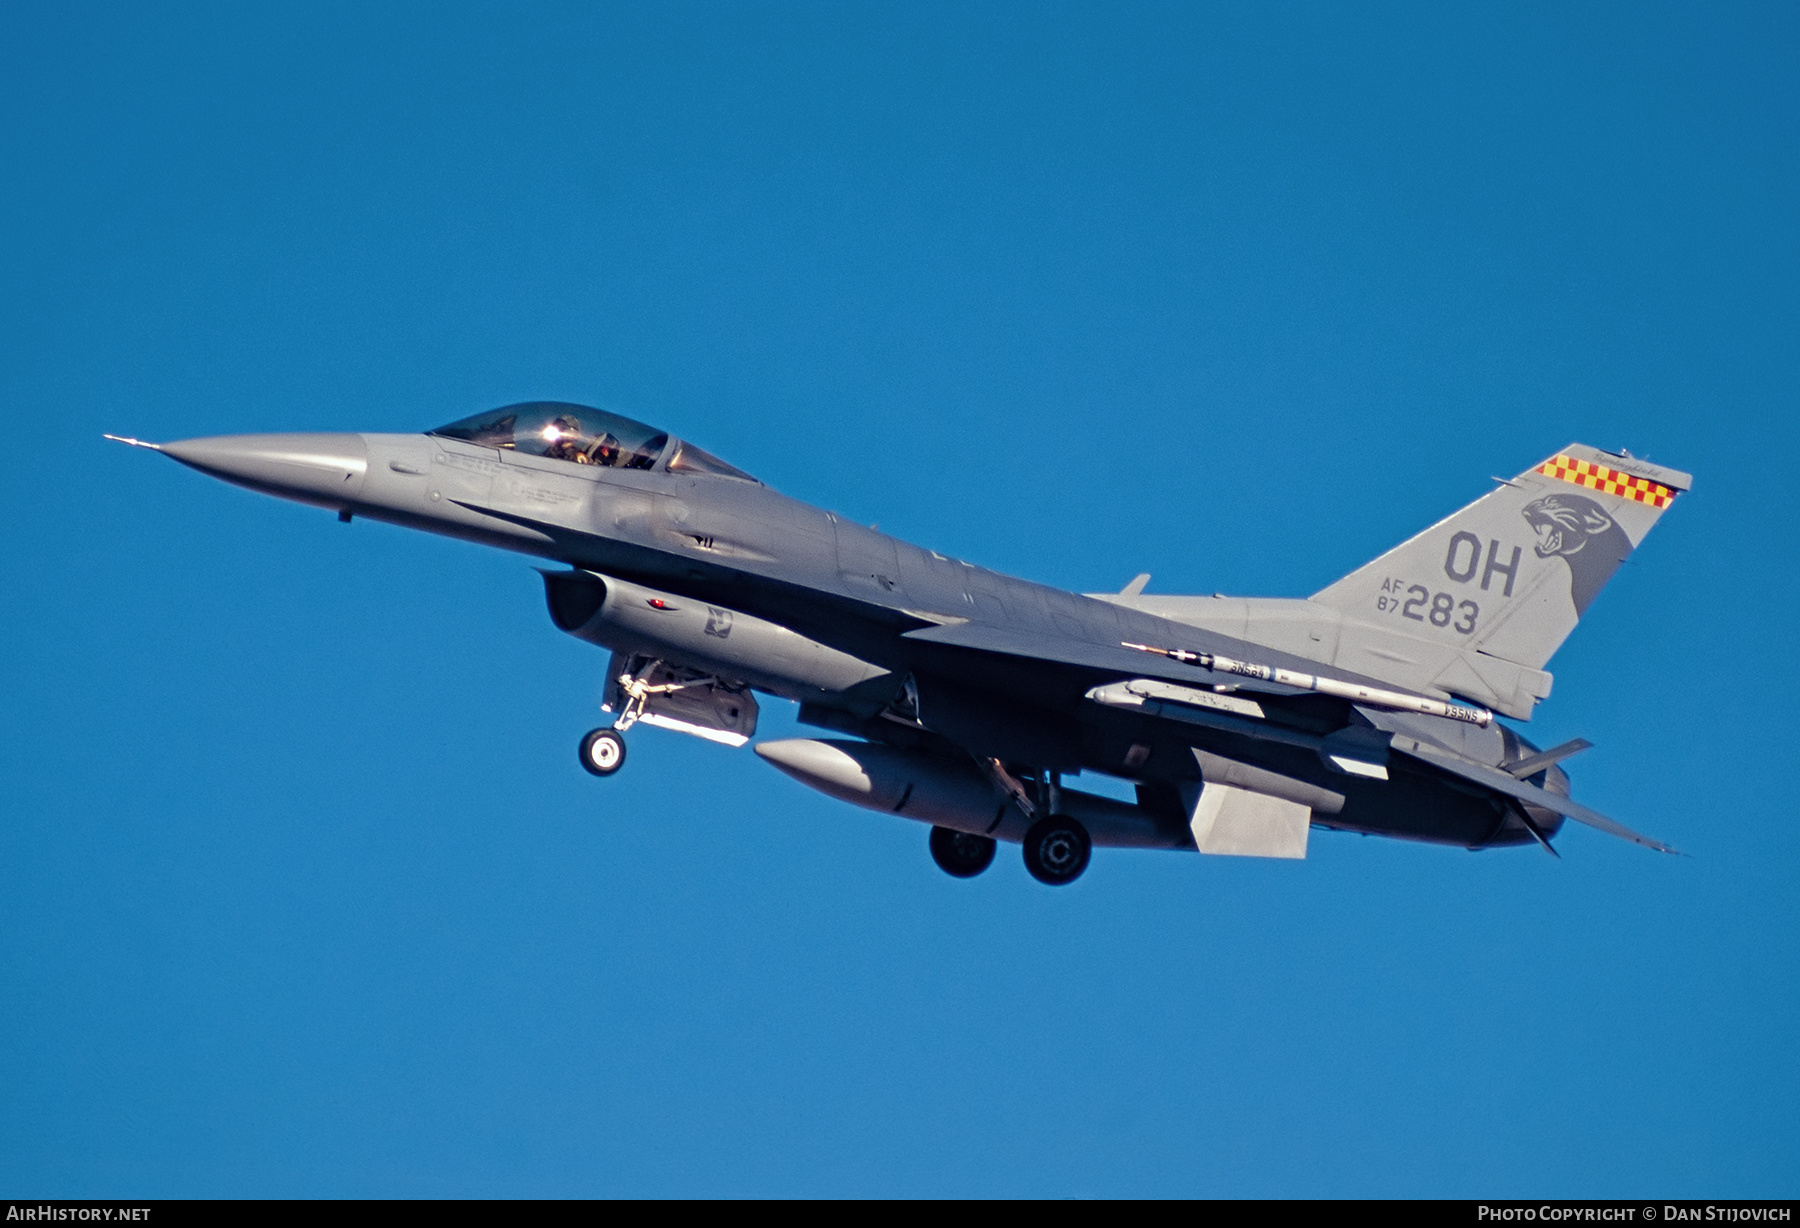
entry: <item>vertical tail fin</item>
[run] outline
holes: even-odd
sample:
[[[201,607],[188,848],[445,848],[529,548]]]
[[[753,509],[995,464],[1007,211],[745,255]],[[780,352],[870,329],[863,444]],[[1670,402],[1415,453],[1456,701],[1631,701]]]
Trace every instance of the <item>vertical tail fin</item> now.
[[[1537,670],[1543,669],[1599,592],[1678,495],[1690,488],[1691,476],[1631,457],[1574,444],[1318,593],[1310,600],[1338,609],[1355,619],[1415,638],[1434,640]]]

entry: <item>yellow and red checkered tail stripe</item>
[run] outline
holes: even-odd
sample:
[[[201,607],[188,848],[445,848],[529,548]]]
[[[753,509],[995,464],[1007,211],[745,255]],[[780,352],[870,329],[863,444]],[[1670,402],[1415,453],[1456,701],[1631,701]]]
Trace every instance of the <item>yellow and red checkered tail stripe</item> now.
[[[1674,499],[1676,491],[1648,479],[1627,474],[1590,461],[1577,459],[1566,455],[1558,455],[1540,465],[1536,472],[1586,488],[1647,504],[1659,509],[1666,508]]]

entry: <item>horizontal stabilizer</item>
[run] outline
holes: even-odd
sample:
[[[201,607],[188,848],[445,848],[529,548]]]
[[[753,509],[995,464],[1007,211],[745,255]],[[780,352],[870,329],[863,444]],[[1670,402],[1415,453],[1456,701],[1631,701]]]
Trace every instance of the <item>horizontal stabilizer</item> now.
[[[1549,749],[1538,752],[1501,765],[1502,769],[1517,779],[1525,779],[1582,751],[1591,748],[1593,744],[1584,738],[1576,738]]]
[[[1460,777],[1521,801],[1530,803],[1620,838],[1660,852],[1673,853],[1678,851],[1670,846],[1635,832],[1619,823],[1568,798],[1516,779],[1506,771],[1477,764],[1408,737],[1395,735],[1393,749]]]

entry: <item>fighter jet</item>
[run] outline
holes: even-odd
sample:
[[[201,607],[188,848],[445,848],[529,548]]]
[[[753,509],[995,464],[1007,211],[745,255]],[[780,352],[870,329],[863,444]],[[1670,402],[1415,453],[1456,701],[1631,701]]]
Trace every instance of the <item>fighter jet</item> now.
[[[754,752],[796,781],[859,807],[927,824],[931,856],[949,875],[972,878],[992,864],[998,842],[1021,845],[1026,870],[1044,884],[1065,885],[1083,875],[1094,847],[1170,849],[1213,855],[1304,858],[1314,827],[1466,847],[1551,846],[1566,818],[1665,853],[1672,850],[1572,800],[1563,762],[1591,744],[1581,738],[1542,750],[1496,717],[1526,721],[1552,688],[1545,667],[1604,585],[1692,479],[1629,455],[1572,444],[1305,600],[1151,595],[1141,574],[1117,592],[1078,594],[1018,579],[889,536],[783,494],[686,440],[612,412],[564,402],[511,404],[420,434],[276,434],[199,438],[147,446],[206,474],[283,499],[537,556],[553,625],[611,653],[600,698],[612,721],[579,740],[580,766],[604,778],[626,763],[625,732],[640,723],[741,747],[756,734],[759,693],[798,703],[798,720],[831,736],[761,742]],[[1070,787],[1082,772],[1131,782],[1135,803]]]

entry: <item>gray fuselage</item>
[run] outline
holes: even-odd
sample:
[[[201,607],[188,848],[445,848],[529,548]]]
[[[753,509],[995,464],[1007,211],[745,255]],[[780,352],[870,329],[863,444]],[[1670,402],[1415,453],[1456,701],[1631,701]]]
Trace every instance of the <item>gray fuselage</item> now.
[[[513,550],[766,621],[830,652],[844,686],[788,677],[778,657],[739,670],[748,685],[802,701],[802,720],[879,741],[988,757],[1034,772],[1096,771],[1138,781],[1141,803],[1181,831],[1174,787],[1199,776],[1194,749],[1317,785],[1344,799],[1337,812],[1316,817],[1325,826],[1474,846],[1531,840],[1507,804],[1424,771],[1395,770],[1386,781],[1347,779],[1322,768],[1318,743],[1344,722],[1343,708],[1278,687],[1261,688],[1281,713],[1279,737],[1236,727],[1228,716],[1204,726],[1179,725],[1083,702],[1095,685],[1143,675],[1202,685],[1217,684],[1211,672],[1129,650],[1125,644],[1163,645],[1262,661],[1281,668],[1313,672],[1320,663],[1105,600],[1010,577],[896,539],[742,477],[669,469],[678,441],[650,468],[609,468],[421,433],[225,437],[164,445],[175,459],[243,486],[365,517]],[[1506,729],[1385,712],[1377,723],[1496,765],[1530,748]],[[1559,819],[1540,814],[1541,828],[1553,831]]]

